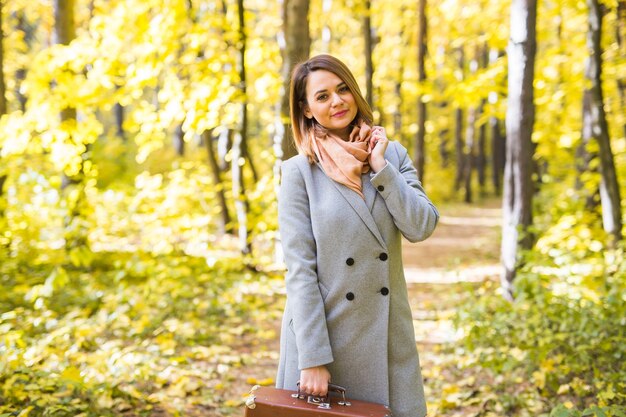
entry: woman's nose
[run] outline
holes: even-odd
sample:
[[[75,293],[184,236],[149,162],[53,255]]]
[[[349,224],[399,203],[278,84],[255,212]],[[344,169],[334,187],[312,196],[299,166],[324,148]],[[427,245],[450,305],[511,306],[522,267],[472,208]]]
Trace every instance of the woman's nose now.
[[[332,104],[335,105],[339,104],[343,102],[343,100],[339,94],[335,93],[333,93],[332,96]]]

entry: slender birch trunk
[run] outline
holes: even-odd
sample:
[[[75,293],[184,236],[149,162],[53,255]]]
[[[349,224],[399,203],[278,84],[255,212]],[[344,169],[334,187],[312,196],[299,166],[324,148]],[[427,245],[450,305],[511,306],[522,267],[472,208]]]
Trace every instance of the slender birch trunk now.
[[[602,86],[602,52],[601,39],[604,8],[597,0],[586,0],[589,9],[588,22],[587,45],[589,52],[585,68],[585,77],[589,82],[589,87],[584,90],[584,118],[583,139],[595,139],[599,146],[601,180],[600,185],[600,197],[602,208],[602,216],[604,229],[611,237],[611,246],[615,246],[622,238],[621,204],[619,187],[611,145],[607,120],[604,108],[604,102]]]
[[[505,296],[512,300],[514,287],[513,283],[522,261],[522,250],[532,248],[533,238],[531,234],[533,185],[532,180],[532,153],[533,147],[531,139],[535,114],[533,85],[536,48],[536,22],[537,0],[512,0],[510,19],[511,32],[508,49],[509,58],[508,81],[508,105],[506,117],[507,142],[506,151],[506,162],[504,178],[502,249],[502,258],[503,270],[501,281]]]

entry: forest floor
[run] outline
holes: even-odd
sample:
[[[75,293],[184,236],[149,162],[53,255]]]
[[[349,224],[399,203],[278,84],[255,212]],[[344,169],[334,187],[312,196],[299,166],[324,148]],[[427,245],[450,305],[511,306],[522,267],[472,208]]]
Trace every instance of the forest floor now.
[[[462,335],[452,324],[457,307],[477,295],[485,281],[497,281],[499,272],[500,232],[501,213],[499,201],[492,200],[476,205],[457,204],[440,207],[441,217],[438,227],[432,236],[424,242],[413,244],[406,242],[403,253],[406,277],[413,314],[416,337],[425,383],[426,396],[429,408],[429,416],[460,416],[481,415],[481,409],[487,400],[477,395],[476,385],[480,383],[480,370],[468,372],[464,351],[458,342]],[[241,403],[252,384],[273,385],[278,355],[278,340],[280,317],[261,323],[266,339],[253,341],[254,348],[250,348],[251,342],[244,337],[238,349],[244,349],[248,359],[223,387],[217,398],[222,405],[209,411],[214,416],[227,417],[243,415]]]

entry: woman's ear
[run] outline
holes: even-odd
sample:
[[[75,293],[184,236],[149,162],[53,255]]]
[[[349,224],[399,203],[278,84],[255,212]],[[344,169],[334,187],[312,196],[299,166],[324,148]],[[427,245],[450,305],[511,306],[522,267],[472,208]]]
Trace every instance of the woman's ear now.
[[[308,119],[312,119],[313,117],[312,113],[308,105],[307,104],[303,104],[303,113]]]

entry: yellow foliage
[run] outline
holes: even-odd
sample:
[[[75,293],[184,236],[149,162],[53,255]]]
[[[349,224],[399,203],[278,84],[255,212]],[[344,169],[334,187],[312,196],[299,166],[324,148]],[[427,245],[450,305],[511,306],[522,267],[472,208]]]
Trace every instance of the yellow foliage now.
[[[82,385],[84,382],[83,378],[82,378],[80,370],[75,367],[71,366],[63,370],[63,371],[60,375],[61,378],[70,382],[74,384]]]

